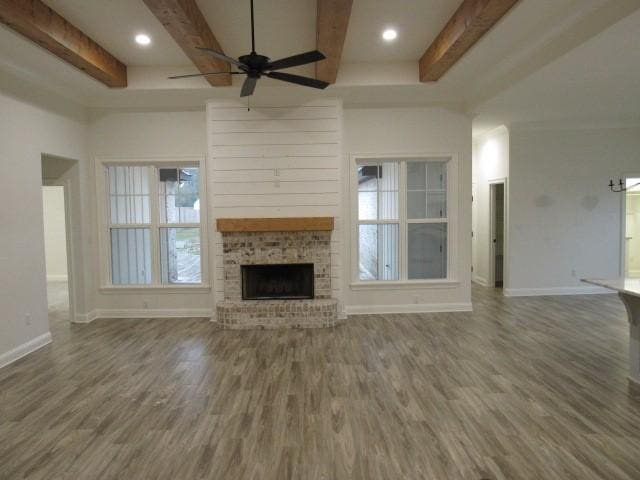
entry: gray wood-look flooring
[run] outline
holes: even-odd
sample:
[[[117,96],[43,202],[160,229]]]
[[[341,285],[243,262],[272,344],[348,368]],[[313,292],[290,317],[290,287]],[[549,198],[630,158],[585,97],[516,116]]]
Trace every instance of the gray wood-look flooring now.
[[[435,479],[640,479],[640,395],[627,384],[628,327],[625,310],[615,295],[505,299],[496,290],[474,287],[475,313],[417,314],[354,317],[333,330],[221,331],[205,320],[100,320],[88,325],[70,325],[60,321],[52,322],[54,343],[0,371],[0,479],[9,479]]]

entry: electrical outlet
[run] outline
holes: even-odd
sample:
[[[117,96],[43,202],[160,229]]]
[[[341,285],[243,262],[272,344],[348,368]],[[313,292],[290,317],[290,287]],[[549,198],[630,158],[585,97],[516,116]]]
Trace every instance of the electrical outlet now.
[[[144,300],[146,301],[143,301],[143,307],[144,309],[148,309],[149,307],[148,301]]]
[[[414,295],[413,298],[413,302],[414,304],[418,304],[420,302],[420,298],[419,295]]]
[[[571,270],[571,273],[572,277],[576,277],[576,270]]]
[[[25,324],[30,327],[32,318],[30,313],[26,313],[25,316]]]
[[[276,180],[275,182],[274,180],[274,188],[280,188],[280,181]]]

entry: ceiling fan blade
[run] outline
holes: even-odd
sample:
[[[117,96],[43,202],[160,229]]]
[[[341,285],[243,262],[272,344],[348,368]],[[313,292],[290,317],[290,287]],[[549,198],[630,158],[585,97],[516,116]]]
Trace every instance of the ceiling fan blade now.
[[[320,51],[315,50],[288,57],[271,62],[264,68],[267,70],[276,70],[288,68],[315,62],[322,60],[326,58]]]
[[[233,58],[221,53],[211,49],[202,47],[197,47],[195,48],[206,53],[218,59],[232,64],[237,66],[241,68],[246,68],[246,66],[237,60]]]
[[[171,76],[167,78],[170,79],[177,79],[204,76],[222,74],[228,74],[232,75],[237,74],[246,74],[246,72],[209,72],[207,73],[191,74],[181,75]]]
[[[312,78],[296,75],[280,72],[270,72],[265,74],[270,78],[273,78],[279,80],[296,84],[310,87],[320,89],[324,89],[331,84],[326,82]]]
[[[253,93],[255,89],[258,79],[257,77],[247,76],[242,86],[241,93],[241,97],[251,96]]]

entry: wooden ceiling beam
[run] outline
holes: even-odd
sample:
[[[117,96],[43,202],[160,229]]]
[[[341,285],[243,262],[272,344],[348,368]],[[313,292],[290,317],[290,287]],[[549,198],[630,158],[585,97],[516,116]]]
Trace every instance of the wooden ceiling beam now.
[[[505,15],[519,0],[463,0],[461,5],[421,58],[419,62],[420,82],[431,82],[439,80],[445,73],[463,57],[465,53]]]
[[[342,54],[352,7],[353,0],[317,0],[317,39],[316,48],[326,56],[325,60],[316,63],[316,78],[333,84],[336,80]]]
[[[40,0],[0,0],[0,21],[68,63],[82,70],[95,79],[112,88],[122,88],[127,86],[127,67],[110,53]]]
[[[218,72],[230,72],[230,67],[229,63],[222,61],[196,49],[196,47],[210,48],[220,53],[224,53],[219,43],[206,21],[195,0],[143,0],[147,6],[189,58],[201,73]],[[206,80],[213,86],[226,86],[231,85],[231,74],[226,74],[205,76]]]

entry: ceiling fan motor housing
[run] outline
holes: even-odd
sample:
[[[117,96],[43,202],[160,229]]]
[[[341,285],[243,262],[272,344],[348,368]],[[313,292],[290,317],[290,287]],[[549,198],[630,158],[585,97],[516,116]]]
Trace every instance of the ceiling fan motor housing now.
[[[259,76],[264,73],[265,69],[270,62],[270,58],[262,55],[257,54],[253,52],[248,55],[240,56],[238,59],[243,65],[246,68],[238,67],[242,70],[246,71],[248,75],[255,76]]]

